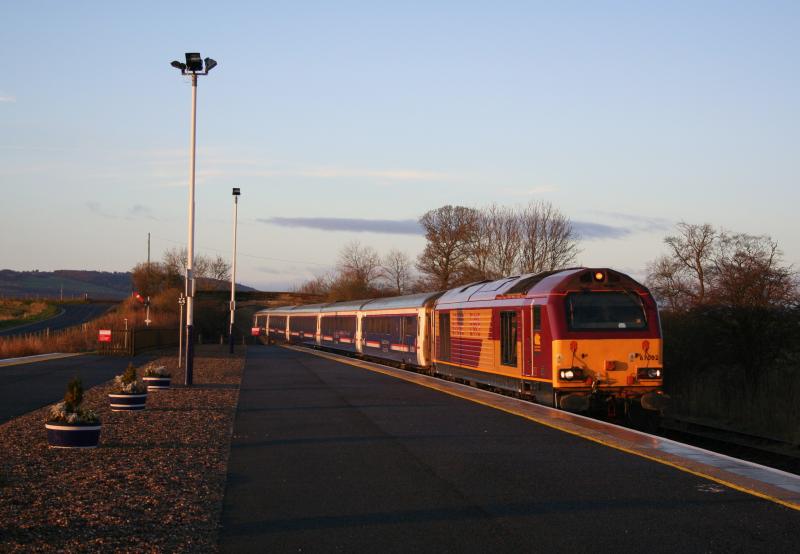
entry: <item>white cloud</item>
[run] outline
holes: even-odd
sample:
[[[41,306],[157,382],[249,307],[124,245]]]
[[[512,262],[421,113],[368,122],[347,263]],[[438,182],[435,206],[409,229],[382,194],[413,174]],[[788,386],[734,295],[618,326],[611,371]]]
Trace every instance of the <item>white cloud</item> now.
[[[14,96],[4,94],[0,94],[0,102],[11,103],[15,103],[16,101],[16,97]]]
[[[558,191],[558,187],[551,185],[542,185],[531,188],[525,189],[504,189],[499,192],[511,196],[520,196],[524,197],[540,195]]]

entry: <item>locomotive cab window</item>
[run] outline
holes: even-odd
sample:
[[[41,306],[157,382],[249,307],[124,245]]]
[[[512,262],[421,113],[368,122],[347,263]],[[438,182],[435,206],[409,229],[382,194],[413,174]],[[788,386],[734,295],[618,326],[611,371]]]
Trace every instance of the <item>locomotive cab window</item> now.
[[[533,308],[533,330],[541,330],[541,306],[535,305]]]
[[[500,312],[500,320],[501,356],[501,364],[517,367],[517,313],[513,312]]]
[[[569,293],[566,298],[567,319],[570,330],[639,330],[647,328],[647,323],[642,303],[638,296],[633,293],[617,292],[583,292],[579,293]]]

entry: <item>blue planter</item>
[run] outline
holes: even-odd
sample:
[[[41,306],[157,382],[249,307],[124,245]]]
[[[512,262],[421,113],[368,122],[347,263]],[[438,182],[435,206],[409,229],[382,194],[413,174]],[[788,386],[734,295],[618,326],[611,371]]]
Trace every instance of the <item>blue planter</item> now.
[[[63,423],[46,423],[48,441],[49,447],[60,448],[96,448],[99,441],[101,426],[99,423],[94,425],[74,425]]]
[[[157,376],[150,377],[146,376],[142,378],[146,385],[148,391],[155,390],[169,389],[171,382],[171,377],[167,376],[155,377]]]
[[[112,411],[135,411],[145,409],[147,396],[147,392],[139,394],[131,394],[117,393],[109,394],[110,406]]]

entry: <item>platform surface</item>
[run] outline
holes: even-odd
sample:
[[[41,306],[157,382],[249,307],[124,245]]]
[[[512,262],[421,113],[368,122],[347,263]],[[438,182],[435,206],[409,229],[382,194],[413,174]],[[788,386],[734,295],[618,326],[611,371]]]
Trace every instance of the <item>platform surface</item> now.
[[[286,552],[463,552],[516,551],[595,552],[608,550],[662,552],[794,552],[800,542],[800,511],[675,468],[489,406],[386,375],[302,352],[264,346],[249,348],[234,431],[220,534],[221,551]]]

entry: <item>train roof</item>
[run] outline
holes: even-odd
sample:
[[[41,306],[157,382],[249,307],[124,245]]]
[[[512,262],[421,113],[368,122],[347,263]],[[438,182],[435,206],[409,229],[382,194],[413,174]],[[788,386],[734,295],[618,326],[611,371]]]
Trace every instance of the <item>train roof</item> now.
[[[355,311],[362,309],[363,306],[373,301],[372,299],[360,299],[362,300],[344,301],[331,303],[320,306],[319,312],[326,313],[334,312]]]
[[[443,292],[435,292],[433,293],[422,293],[393,297],[381,298],[370,301],[363,309],[367,311],[409,308],[419,308],[423,307],[431,301],[439,297]]]
[[[645,291],[647,289],[627,275],[607,268],[595,268],[577,267],[567,269],[527,274],[494,280],[482,281],[465,285],[445,292],[437,301],[437,305],[468,302],[495,300],[499,298],[527,297],[561,291],[571,288],[578,288],[593,284],[592,273],[603,272],[607,277],[607,281],[603,286],[624,286]]]
[[[291,309],[291,314],[306,313],[310,312],[317,313],[327,304],[321,303],[313,304],[302,305],[296,306]]]
[[[287,306],[275,307],[271,308],[267,308],[257,311],[255,315],[263,315],[281,312],[288,312],[297,306],[295,305],[289,305]]]

